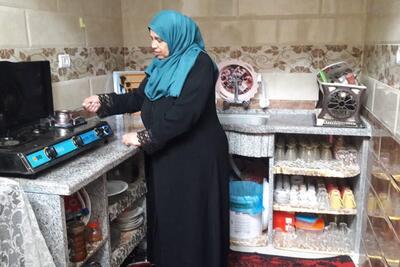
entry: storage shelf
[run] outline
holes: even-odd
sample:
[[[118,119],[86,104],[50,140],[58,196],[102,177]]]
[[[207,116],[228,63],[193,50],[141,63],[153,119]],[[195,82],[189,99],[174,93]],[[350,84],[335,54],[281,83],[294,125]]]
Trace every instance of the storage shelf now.
[[[360,169],[359,165],[343,165],[342,161],[339,160],[323,161],[306,162],[300,159],[293,161],[277,161],[272,169],[274,174],[300,175],[309,176],[326,177],[345,178],[352,177],[356,176],[360,174]]]
[[[354,215],[358,214],[356,209],[351,209],[331,210],[324,210],[313,208],[293,207],[289,205],[282,205],[274,203],[273,208],[274,211],[299,212],[308,213],[329,214],[336,215]]]
[[[88,243],[87,246],[87,256],[83,261],[77,262],[70,262],[69,266],[72,267],[78,267],[82,266],[102,247],[107,241],[109,237],[107,236],[100,241],[92,243]]]
[[[118,267],[140,242],[145,236],[146,232],[146,221],[144,221],[142,226],[134,230],[126,232],[122,232],[120,237],[120,241],[117,247],[113,252],[112,250],[111,261],[111,266],[116,267]]]
[[[117,199],[111,204],[110,204],[108,208],[110,222],[117,218],[118,215],[122,213],[125,209],[130,207],[133,203],[139,199],[144,196],[147,191],[145,181],[141,178],[138,179],[138,180],[133,183],[131,183],[126,191],[119,195],[109,198],[110,202],[112,201],[110,200]]]
[[[322,253],[328,255],[350,255],[354,253],[355,252],[350,251],[346,252],[332,251],[314,250],[310,249],[306,249],[291,247],[282,247],[274,245],[276,249],[278,249],[290,251],[305,253]]]
[[[242,240],[231,238],[230,239],[230,245],[233,246],[258,247],[262,247],[267,245],[267,234],[266,232],[256,238],[246,240]]]

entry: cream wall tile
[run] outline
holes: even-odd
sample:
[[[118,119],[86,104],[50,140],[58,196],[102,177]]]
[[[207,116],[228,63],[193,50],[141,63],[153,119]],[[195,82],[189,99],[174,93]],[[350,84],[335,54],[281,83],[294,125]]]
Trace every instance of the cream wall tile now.
[[[375,93],[373,105],[373,111],[377,118],[385,124],[391,132],[395,132],[396,115],[398,108],[398,98],[399,94],[398,90],[396,90],[380,82],[376,82]]]
[[[361,77],[361,81],[367,88],[364,99],[363,100],[363,104],[369,111],[373,112],[373,104],[374,100],[375,84],[376,80],[375,80],[371,78],[366,75],[362,75]]]
[[[336,13],[337,4],[337,0],[322,0],[321,5],[321,13],[324,14],[332,14]]]
[[[288,43],[315,44],[328,44],[333,42],[335,37],[334,30],[334,19],[293,19],[283,20],[283,19],[279,21],[278,25],[278,42],[284,44]]]
[[[188,16],[195,17],[201,17],[208,16],[208,1],[200,0],[165,0],[163,1],[162,2],[162,8],[165,9],[171,9],[179,11],[183,13]]]
[[[238,2],[241,0],[211,0],[209,1],[210,5],[210,15],[213,16],[237,16],[238,14]]]
[[[266,84],[269,97],[272,100],[310,100],[314,101],[318,100],[318,89],[317,84],[315,80],[315,74],[301,73],[262,73],[263,77]]]
[[[90,95],[97,94],[108,93],[113,92],[113,87],[112,74],[108,74],[110,75],[106,75],[91,77],[89,81],[90,83]]]
[[[345,44],[364,44],[364,32],[366,24],[366,21],[363,16],[353,16],[349,18],[338,18],[336,21],[336,30],[335,39],[336,43]]]
[[[239,16],[256,15],[261,15],[259,16],[268,15],[284,15],[307,14],[319,14],[319,0],[304,0],[300,1],[296,0],[281,0],[277,1],[275,0],[265,0],[261,1],[257,0],[239,0]]]
[[[122,20],[113,18],[98,18],[90,17],[85,19],[86,27],[86,34],[87,46],[91,47],[114,46],[123,46],[122,27]]]
[[[0,6],[4,5],[5,6],[9,6],[21,8],[31,9],[49,11],[56,11],[57,9],[57,0],[0,0]]]
[[[336,0],[337,2],[337,13],[342,14],[365,14],[366,10],[366,0]]]
[[[368,11],[369,15],[377,14],[382,15],[390,15],[388,14],[394,15],[398,15],[400,10],[400,1],[396,0],[369,0],[368,5]]]
[[[146,46],[146,47],[150,46],[150,40],[148,28],[147,28],[150,21],[150,18],[144,19],[137,19],[137,20],[132,17],[124,17],[123,20],[123,42],[124,46],[128,47],[135,46]]]
[[[25,14],[24,10],[19,9],[15,8],[4,7],[0,7],[0,23],[1,27],[0,34],[0,47],[14,48],[15,47],[27,47],[28,43],[27,32],[25,20]]]
[[[119,18],[121,19],[122,15],[121,2],[121,0],[105,0],[104,7],[104,13],[106,17]]]
[[[84,15],[93,16],[104,16],[104,2],[109,0],[83,0],[82,3],[83,13]]]
[[[32,47],[49,47],[60,46],[64,47],[69,46],[85,46],[83,31],[80,29],[78,17],[68,14],[64,14],[35,11],[27,11],[28,31],[29,29],[30,43]]]
[[[58,0],[58,11],[62,13],[68,13],[76,15],[82,15],[83,13],[83,1],[81,0]]]
[[[144,5],[142,0],[122,0],[121,5],[122,3],[122,14],[124,18],[129,18],[137,20],[139,20],[139,18],[152,18],[157,11],[161,10],[161,0],[146,0],[145,4]]]
[[[396,43],[400,42],[400,27],[397,25],[400,25],[400,16],[382,16],[380,17],[376,17],[368,18],[367,22],[366,31],[366,41],[369,43]]]
[[[254,41],[255,39],[254,45],[265,44],[272,44],[277,43],[277,21],[275,20],[258,20],[254,21]]]
[[[90,87],[88,78],[84,78],[82,79],[72,80],[63,82],[53,83],[52,88],[53,86],[53,101],[55,110],[66,109],[75,109],[81,106],[84,98],[90,95]]]
[[[207,46],[218,46],[241,45],[250,45],[254,44],[253,23],[247,20],[235,21],[217,21],[208,20],[204,21],[198,21],[198,24],[201,30],[204,39]]]

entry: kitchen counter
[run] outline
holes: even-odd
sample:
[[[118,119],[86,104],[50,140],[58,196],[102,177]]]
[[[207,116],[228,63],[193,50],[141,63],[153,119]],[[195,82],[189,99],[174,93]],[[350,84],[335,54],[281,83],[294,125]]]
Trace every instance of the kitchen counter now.
[[[138,148],[125,146],[121,141],[121,136],[126,132],[133,131],[137,131],[141,129],[134,116],[128,115],[118,115],[103,119],[110,123],[110,125],[114,131],[114,137],[110,139],[107,145],[102,145],[84,152],[72,159],[53,167],[38,175],[37,179],[15,178],[26,192],[47,194],[64,195],[70,195],[108,171],[133,155],[138,151]],[[271,146],[262,146],[261,143],[268,143],[272,141],[269,135],[277,133],[300,134],[363,136],[367,137],[371,136],[371,126],[363,119],[365,128],[352,128],[318,127],[314,127],[314,111],[308,110],[277,110],[271,109],[266,111],[252,110],[245,112],[245,114],[263,115],[268,116],[267,123],[262,125],[236,124],[224,124],[223,127],[226,132],[229,140],[231,153],[235,153],[238,149],[242,149],[250,150],[241,155],[264,156],[272,156]],[[225,111],[219,111],[220,114],[231,114],[233,113],[244,114],[242,109],[232,109]],[[256,140],[250,137],[257,136]],[[240,140],[246,137],[246,141]]]
[[[315,116],[315,110],[296,110],[274,109],[270,109],[266,111],[256,110],[245,111],[241,109],[233,109],[231,110],[219,111],[219,114],[245,114],[264,115],[269,117],[267,123],[262,125],[230,124],[224,124],[223,127],[225,131],[230,131],[249,134],[272,134],[277,133],[300,134],[331,135],[356,136],[363,136],[370,137],[372,133],[371,127],[366,120],[362,118],[365,128],[359,128],[321,127],[314,126]]]
[[[110,125],[114,132],[114,136],[110,139],[106,145],[100,145],[87,151],[85,151],[75,157],[53,167],[39,174],[36,179],[32,179],[8,177],[18,181],[25,192],[46,194],[63,195],[70,195],[86,185],[97,179],[102,175],[122,162],[137,153],[139,149],[135,147],[128,147],[121,142],[121,136],[125,133],[131,131],[137,131],[141,129],[135,121],[134,117],[130,115],[116,115],[105,119]],[[99,119],[95,117],[90,119]]]

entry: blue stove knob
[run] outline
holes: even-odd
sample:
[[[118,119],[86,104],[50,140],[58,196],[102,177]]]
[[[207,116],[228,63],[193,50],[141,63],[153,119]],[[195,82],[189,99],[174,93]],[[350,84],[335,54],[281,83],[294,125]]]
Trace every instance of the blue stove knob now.
[[[46,147],[45,146],[44,151],[47,157],[51,159],[55,159],[56,158],[58,154],[55,148],[53,147]]]
[[[73,143],[76,147],[81,147],[85,144],[84,143],[81,137],[79,136],[74,136],[71,138]]]
[[[103,137],[105,135],[104,130],[104,129],[100,127],[101,128],[95,128],[94,130],[95,132],[98,137]]]

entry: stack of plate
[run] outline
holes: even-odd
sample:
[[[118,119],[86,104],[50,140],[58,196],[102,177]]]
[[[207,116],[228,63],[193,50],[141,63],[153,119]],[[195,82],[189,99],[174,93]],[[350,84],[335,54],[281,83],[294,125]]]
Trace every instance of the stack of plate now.
[[[143,224],[144,218],[143,213],[143,209],[142,207],[138,207],[131,210],[123,212],[117,217],[116,222],[118,226],[121,231],[130,231],[138,228]]]

